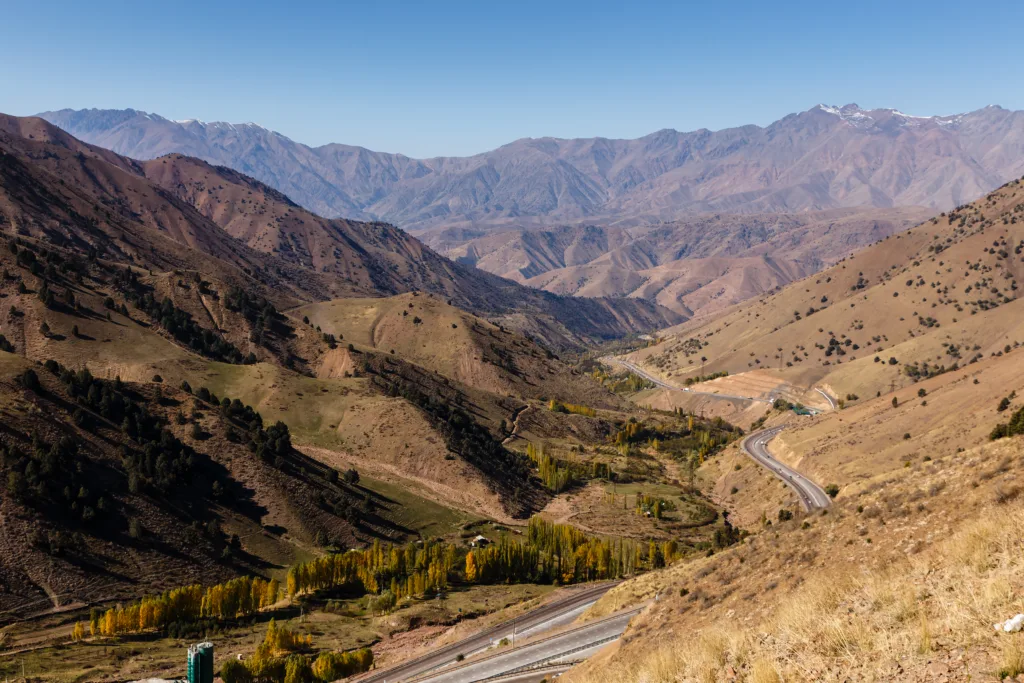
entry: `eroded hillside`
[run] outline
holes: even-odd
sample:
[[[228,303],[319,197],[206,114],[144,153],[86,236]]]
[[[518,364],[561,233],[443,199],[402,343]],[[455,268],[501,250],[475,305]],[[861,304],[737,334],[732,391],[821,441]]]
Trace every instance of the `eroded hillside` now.
[[[648,302],[606,298],[578,301],[547,295],[469,267],[451,263],[393,225],[324,219],[294,205],[286,196],[234,171],[175,154],[143,164],[81,142],[42,119],[0,117],[4,181],[0,203],[5,230],[54,241],[121,262],[160,269],[187,268],[248,286],[253,280],[267,288],[264,295],[279,305],[323,300],[340,296],[378,296],[425,289],[452,299],[458,306],[530,333],[554,347],[569,348],[594,340],[613,338],[679,321],[679,315]]]
[[[931,212],[918,209],[849,209],[801,214],[710,215],[655,225],[602,227],[590,225],[530,229],[486,234],[482,231],[452,229],[424,237],[430,243],[458,260],[553,293],[580,296],[626,296],[656,302],[687,317],[703,317],[746,299],[766,293],[811,274],[866,245],[907,228],[931,216]]]
[[[982,198],[861,251],[822,272],[706,320],[690,322],[663,332],[660,342],[631,356],[659,376],[678,382],[702,373],[728,372],[732,377],[753,370],[768,370],[782,382],[823,388],[836,398],[852,402],[847,396],[866,397],[889,391],[1012,348],[1024,337],[1017,324],[1018,284],[1024,274],[1024,195],[1020,181],[1015,181]]]

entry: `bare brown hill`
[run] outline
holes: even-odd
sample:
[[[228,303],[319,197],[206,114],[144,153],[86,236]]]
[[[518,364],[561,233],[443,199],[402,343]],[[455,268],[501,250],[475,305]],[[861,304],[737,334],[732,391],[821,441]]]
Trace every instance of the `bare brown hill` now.
[[[771,455],[824,484],[834,484],[835,504],[821,513],[788,517],[797,503],[781,484],[734,448],[702,465],[701,473],[744,525],[759,532],[737,548],[625,584],[608,596],[596,615],[658,597],[631,626],[621,645],[566,678],[576,681],[715,680],[930,680],[1004,679],[1021,674],[1018,636],[991,627],[1015,613],[1021,539],[1021,437],[1011,429],[1024,415],[1019,394],[1024,375],[1018,284],[1024,265],[1024,183],[1015,180],[974,203],[935,218],[774,295],[740,305],[704,325],[686,324],[680,334],[635,355],[666,376],[698,374],[702,354],[708,357],[706,372],[726,368],[738,374],[697,385],[754,388],[756,375],[766,396],[785,380],[815,384],[839,398],[839,409],[804,418],[781,410],[769,411],[766,424],[786,426],[769,444]],[[801,335],[808,341],[788,346]],[[772,365],[774,370],[743,370]]]
[[[905,229],[932,215],[924,209],[855,209],[795,214],[713,215],[656,225],[603,227],[588,225],[491,233],[453,229],[426,236],[428,242],[451,257],[508,278],[558,294],[581,296],[626,296],[654,301],[688,317],[700,316],[782,286],[826,267],[860,248]]]
[[[362,299],[340,299],[303,306],[287,313],[298,324],[307,324],[336,337],[341,347],[353,342],[357,348],[372,349],[385,354],[392,354],[461,383],[500,395],[539,400],[553,399],[579,403],[598,408],[623,408],[626,403],[577,370],[571,369],[527,338],[471,315],[433,295],[406,294],[388,298]],[[318,371],[319,376],[342,376],[355,370],[355,364],[347,351],[340,348],[324,356]]]
[[[245,401],[273,419],[285,418],[296,427],[303,443],[361,452],[380,459],[382,447],[393,448],[393,473],[426,482],[452,468],[446,465],[425,478],[420,470],[424,449],[409,450],[410,440],[427,441],[430,461],[462,460],[462,478],[473,494],[455,499],[440,497],[445,504],[498,518],[526,511],[537,488],[524,468],[500,465],[522,460],[501,448],[502,427],[523,404],[505,395],[531,395],[529,391],[492,393],[501,387],[473,390],[459,381],[457,368],[443,367],[450,375],[423,369],[388,351],[386,364],[377,357],[385,354],[334,338],[304,322],[290,321],[268,303],[244,292],[173,271],[163,273],[124,268],[100,259],[89,261],[64,248],[44,247],[27,239],[11,241],[0,254],[4,274],[0,294],[10,306],[0,326],[5,349],[36,361],[54,359],[73,368],[87,368],[96,376],[146,382],[157,376],[175,385],[184,382],[207,385]],[[524,388],[542,385],[551,397],[566,399],[586,391],[610,404],[616,400],[588,377],[578,376],[530,340],[484,322],[437,300],[435,304],[466,325],[485,330],[492,341],[486,350]],[[420,309],[421,319],[433,326],[451,324]],[[331,380],[307,386],[300,372]],[[391,299],[357,299],[354,310]],[[404,415],[396,431],[387,416]],[[327,458],[334,468],[352,458]],[[511,494],[518,488],[522,502],[511,505]],[[515,348],[523,357],[517,366],[511,355]],[[413,362],[425,360],[423,354],[410,353]],[[436,413],[444,405],[454,413]],[[426,302],[427,295],[408,297]],[[367,439],[370,428],[380,433]],[[489,364],[479,363],[485,375]],[[267,385],[264,376],[276,378]]]
[[[804,516],[787,488],[734,447],[702,464],[700,474],[752,535],[743,544],[713,557],[627,582],[607,596],[594,617],[630,605],[649,604],[619,644],[566,677],[572,681],[723,680],[947,680],[1004,679],[1022,673],[1019,634],[991,628],[1017,612],[1022,509],[1019,427],[1024,413],[1019,393],[1024,376],[1019,280],[1024,271],[1024,183],[1015,180],[976,201],[869,248],[819,274],[703,322],[668,331],[664,341],[633,355],[670,380],[718,370],[733,374],[694,386],[769,396],[783,386],[825,389],[839,407],[813,416],[796,416],[782,406],[766,413],[767,426],[786,425],[769,444],[771,454],[830,488],[836,501],[829,509]]]
[[[393,226],[323,219],[291,203],[285,196],[234,171],[177,155],[142,164],[84,144],[43,120],[2,117],[0,123],[5,169],[3,221],[7,229],[99,251],[101,255],[147,267],[195,269],[253,286],[253,280],[267,287],[265,296],[279,303],[286,294],[306,301],[351,295],[377,296],[424,289],[446,296],[462,307],[526,331],[560,348],[679,321],[674,313],[646,302],[606,299],[575,302],[543,294],[470,267],[452,263]]]
[[[691,322],[665,332],[663,342],[635,354],[646,366],[669,378],[725,371],[735,375],[752,369],[771,368],[781,380],[804,386],[818,385],[844,401],[848,394],[864,397],[886,392],[1015,347],[1024,337],[1018,327],[1019,283],[1024,275],[1024,192],[1020,181],[1014,181],[982,198],[861,251],[830,268],[769,295],[734,307],[708,320]]]
[[[940,680],[1006,680],[1008,672],[1020,672],[1019,634],[993,631],[993,625],[1018,613],[1022,503],[1007,491],[1019,491],[1024,479],[1018,455],[1021,443],[1005,441],[971,447],[962,453],[934,455],[844,489],[827,515],[796,516],[791,520],[771,519],[743,543],[719,553],[626,582],[605,597],[593,616],[605,615],[627,605],[648,605],[631,623],[621,640],[562,678],[575,683],[673,681],[895,680],[921,682]],[[764,489],[777,496],[778,481],[763,481]],[[735,460],[754,476],[759,474],[747,461]]]

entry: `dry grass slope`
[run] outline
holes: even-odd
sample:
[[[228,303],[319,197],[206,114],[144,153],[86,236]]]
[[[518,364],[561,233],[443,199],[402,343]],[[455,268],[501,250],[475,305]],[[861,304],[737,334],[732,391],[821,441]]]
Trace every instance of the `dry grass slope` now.
[[[574,683],[614,680],[622,683],[745,680],[755,681],[932,680],[991,680],[1020,673],[1021,634],[995,634],[991,625],[1021,611],[1021,549],[1024,545],[1024,507],[1018,499],[1024,479],[1016,440],[991,444],[882,475],[844,491],[842,502],[826,516],[814,516],[774,525],[736,548],[624,584],[599,603],[595,616],[662,594],[661,599],[634,620],[621,647],[566,675]]]

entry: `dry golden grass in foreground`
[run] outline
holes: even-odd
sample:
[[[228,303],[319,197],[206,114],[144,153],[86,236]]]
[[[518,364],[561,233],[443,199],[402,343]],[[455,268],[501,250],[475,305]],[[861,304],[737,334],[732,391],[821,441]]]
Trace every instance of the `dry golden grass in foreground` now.
[[[791,681],[992,680],[1024,674],[1024,634],[996,633],[992,625],[1024,610],[1024,501],[1017,500],[1024,478],[1021,440],[1004,440],[963,453],[899,470],[845,490],[830,513],[779,523],[731,550],[626,583],[598,604],[598,614],[660,594],[659,601],[635,619],[620,647],[565,675],[573,683],[644,683],[743,680],[759,683]]]

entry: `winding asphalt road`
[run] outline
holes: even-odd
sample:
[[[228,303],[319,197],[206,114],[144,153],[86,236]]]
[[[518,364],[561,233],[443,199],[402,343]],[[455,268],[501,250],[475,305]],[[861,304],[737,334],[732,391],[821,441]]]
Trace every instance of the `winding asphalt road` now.
[[[766,444],[784,428],[782,426],[749,434],[743,441],[742,448],[748,455],[795,491],[805,509],[811,511],[828,507],[832,501],[820,486],[795,470],[771,457]],[[623,367],[662,388],[696,394],[769,403],[773,401],[761,398],[734,396],[704,392],[694,392],[687,388],[676,387],[648,373],[631,362],[611,357],[603,357],[601,361]],[[824,390],[814,389],[828,401],[833,410],[837,407],[835,402]]]
[[[662,388],[691,394],[737,400],[743,400],[771,404],[775,401],[770,398],[755,397],[732,395],[710,392],[693,391],[689,388],[674,386],[652,375],[631,362],[612,357],[604,357],[599,359],[602,362],[618,365]],[[836,401],[828,394],[819,388],[815,388],[816,392],[826,399],[833,411],[837,408]],[[815,409],[809,409],[815,414],[821,411]]]
[[[421,680],[448,680],[447,678],[429,677],[425,679],[417,678],[434,670],[457,663],[459,655],[465,657],[488,649],[492,644],[512,635],[513,621],[501,623],[462,640],[440,648],[386,670],[373,671],[364,676],[353,679],[359,683],[396,683],[400,681]],[[610,589],[622,582],[616,581],[587,587],[574,591],[564,598],[533,610],[516,619],[514,625],[516,633],[538,632],[571,621],[584,608],[593,604]],[[516,667],[511,665],[506,671]]]
[[[616,358],[608,357],[600,358],[601,362],[618,365],[662,388],[683,392],[695,395],[701,395],[726,399],[741,400],[771,404],[771,400],[765,398],[733,395],[710,392],[694,391],[688,388],[684,388],[672,385],[659,378],[655,377],[633,363]]]
[[[795,491],[803,506],[808,512],[829,507],[831,499],[820,486],[795,470],[771,457],[767,449],[767,443],[781,431],[784,427],[776,427],[755,432],[745,437],[742,443],[742,448],[751,458],[774,474],[778,478]]]

